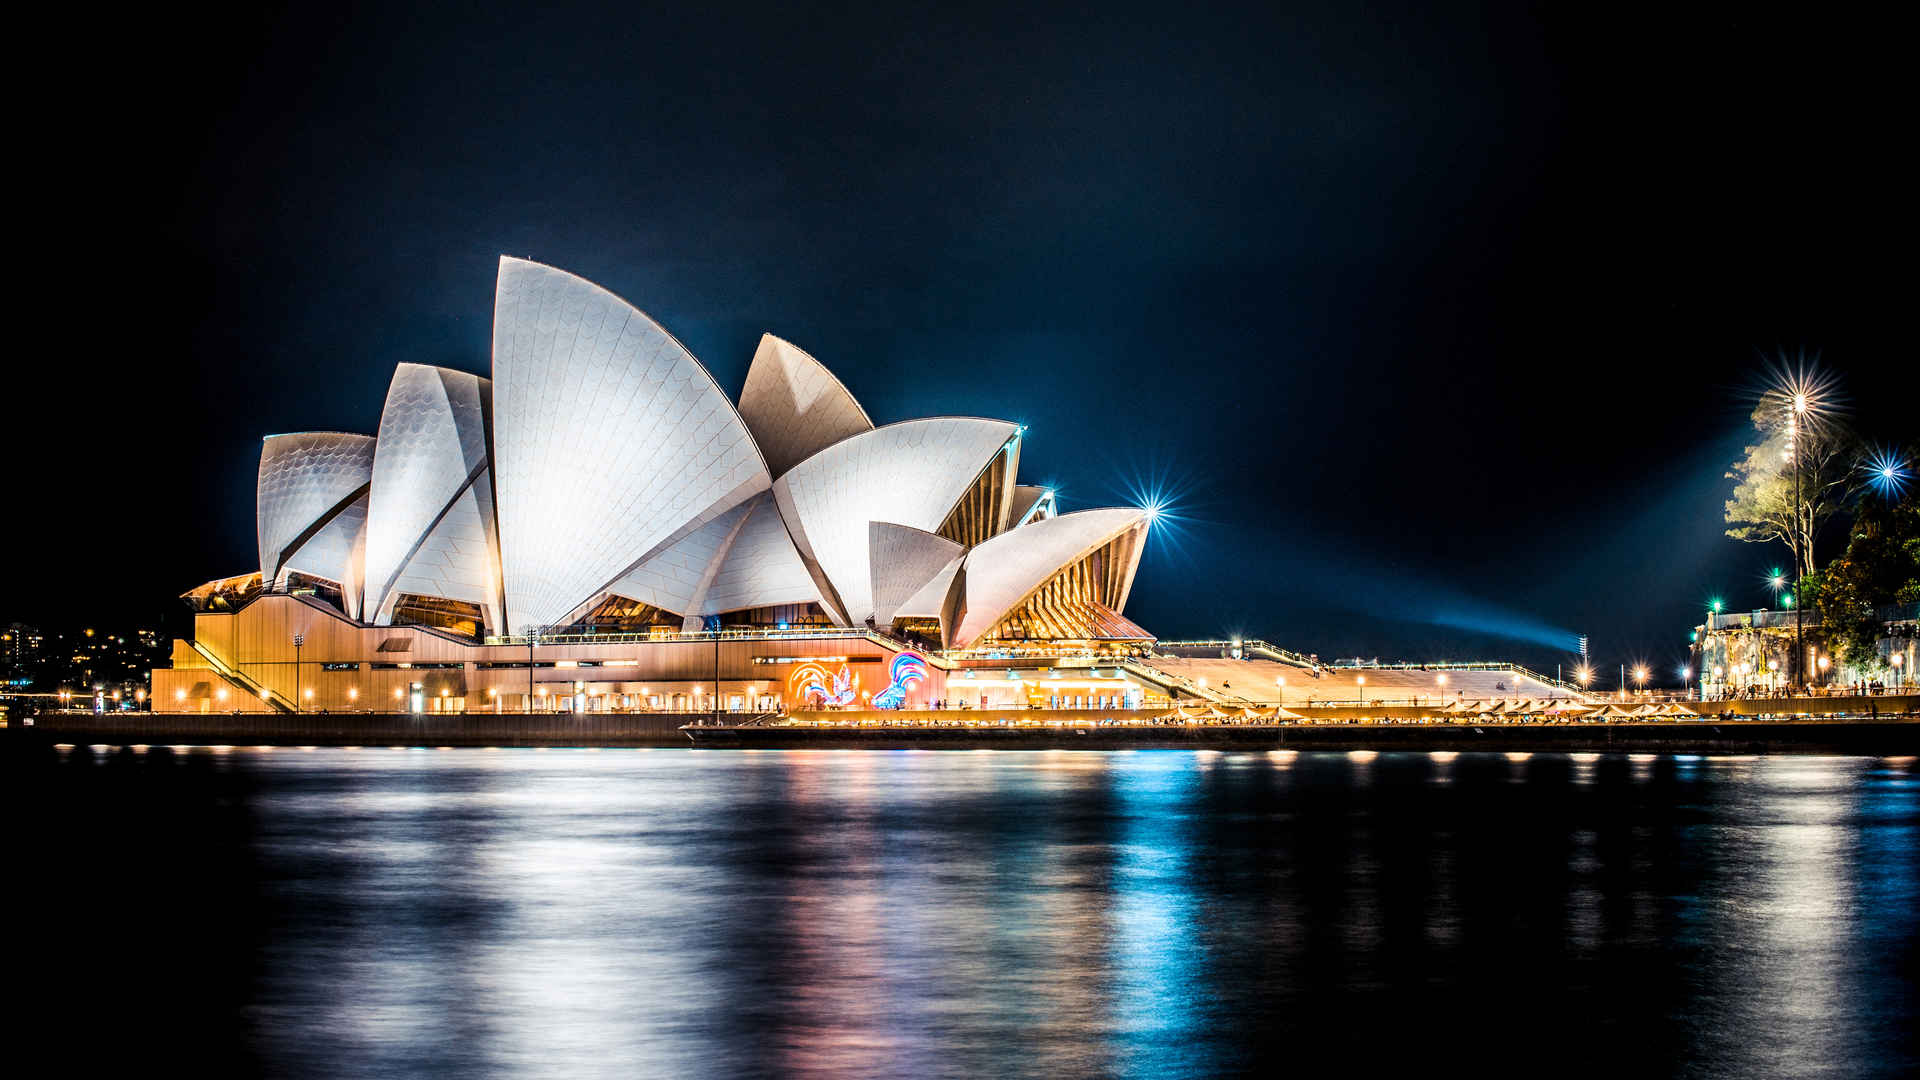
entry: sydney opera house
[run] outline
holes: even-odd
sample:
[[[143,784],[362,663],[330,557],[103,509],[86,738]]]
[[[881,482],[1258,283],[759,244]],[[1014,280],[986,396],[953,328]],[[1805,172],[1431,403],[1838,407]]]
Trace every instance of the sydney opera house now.
[[[408,363],[395,370],[375,433],[303,432],[265,437],[256,479],[258,570],[193,589],[194,637],[175,643],[173,669],[154,671],[153,708],[172,712],[637,710],[754,712],[810,706],[981,706],[1032,702],[1034,680],[1013,669],[1044,655],[1049,701],[1118,708],[1167,695],[1125,662],[1154,639],[1123,615],[1151,519],[1140,507],[1058,512],[1051,491],[1018,482],[1022,428],[1005,420],[938,416],[876,426],[848,390],[815,358],[775,336],[763,336],[736,401],[666,329],[615,295],[574,275],[527,260],[502,258],[495,293],[491,377]]]

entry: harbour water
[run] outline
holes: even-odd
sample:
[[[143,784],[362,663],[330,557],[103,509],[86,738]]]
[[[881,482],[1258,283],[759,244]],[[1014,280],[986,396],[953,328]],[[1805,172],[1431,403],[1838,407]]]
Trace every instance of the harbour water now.
[[[71,1066],[131,1055],[187,1063],[197,1075],[634,1077],[783,1076],[1037,1077],[1382,1074],[1893,1077],[1920,1070],[1920,766],[1908,758],[1555,754],[314,749],[11,749],[6,758],[13,983],[30,992],[16,1019]]]

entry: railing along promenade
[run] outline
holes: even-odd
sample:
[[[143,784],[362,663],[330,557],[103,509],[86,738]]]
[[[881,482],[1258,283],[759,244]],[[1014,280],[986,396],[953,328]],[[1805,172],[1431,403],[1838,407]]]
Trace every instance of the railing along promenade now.
[[[938,653],[916,644],[892,637],[871,628],[805,627],[806,628],[663,632],[641,631],[592,632],[574,630],[537,631],[519,635],[490,635],[482,638],[479,643],[486,646],[516,646],[574,644],[708,643],[719,641],[804,640],[866,640],[891,649],[927,654],[929,659],[940,659]]]
[[[1755,609],[1751,611],[1730,611],[1710,614],[1706,617],[1705,628],[1709,630],[1752,629],[1792,629],[1802,617],[1810,630],[1819,628],[1820,616],[1811,609],[1799,613],[1791,609]],[[1872,617],[1874,621],[1887,623],[1920,621],[1920,603],[1884,606],[1875,610]]]

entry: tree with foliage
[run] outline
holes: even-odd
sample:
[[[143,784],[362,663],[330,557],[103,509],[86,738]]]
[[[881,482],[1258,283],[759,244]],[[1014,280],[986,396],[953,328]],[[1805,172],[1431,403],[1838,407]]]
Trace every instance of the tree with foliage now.
[[[1806,395],[1787,383],[1764,394],[1750,417],[1760,437],[1726,475],[1736,483],[1724,510],[1730,538],[1757,543],[1782,542],[1788,547],[1797,578],[1816,571],[1814,545],[1822,529],[1839,509],[1849,488],[1856,449],[1852,434],[1821,406],[1795,408],[1805,403]]]
[[[1803,600],[1814,604],[1827,645],[1843,662],[1871,670],[1878,667],[1878,639],[1886,634],[1886,608],[1920,602],[1920,501],[1910,495],[1898,503],[1872,496],[1863,500],[1856,511],[1846,550],[1808,584]]]

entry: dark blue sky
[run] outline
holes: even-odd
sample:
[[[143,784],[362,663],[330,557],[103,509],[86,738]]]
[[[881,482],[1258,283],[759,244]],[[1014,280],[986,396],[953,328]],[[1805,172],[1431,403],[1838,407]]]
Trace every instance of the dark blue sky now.
[[[945,412],[1001,416],[1031,425],[1022,470],[1082,509],[1162,486],[1182,516],[1144,562],[1128,614],[1166,637],[1241,632],[1329,656],[1512,656],[1550,669],[1566,632],[1589,633],[1602,660],[1674,662],[1704,595],[1759,604],[1769,553],[1720,538],[1725,465],[1739,450],[1759,349],[1817,347],[1850,384],[1860,422],[1887,439],[1915,434],[1908,250],[1912,216],[1896,154],[1910,127],[1892,53],[1870,26],[1646,12],[1338,3],[1211,12],[1177,4],[1060,16],[1026,5],[945,11],[488,4],[403,11],[334,5],[199,22],[176,13],[123,26],[46,86],[24,127],[50,172],[19,228],[51,288],[32,302],[64,328],[46,408],[13,408],[15,445],[44,449],[47,464],[12,468],[15,547],[0,616],[58,621],[70,609],[143,617],[182,589],[253,562],[252,479],[261,434],[308,427],[372,431],[393,364],[410,360],[487,371],[493,260],[503,252],[539,259],[598,281],[656,316],[734,391],[763,329],[798,342],[838,372],[878,422]]]

